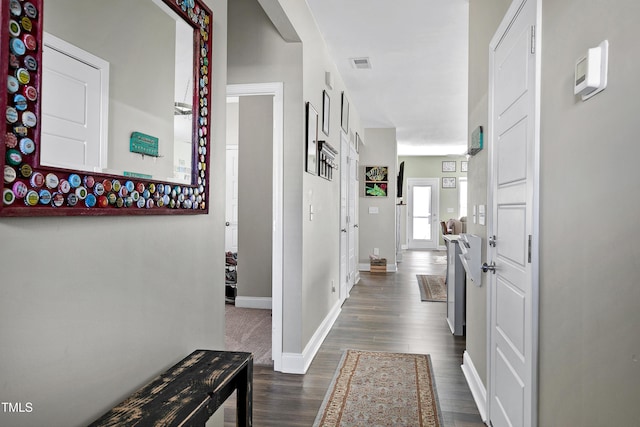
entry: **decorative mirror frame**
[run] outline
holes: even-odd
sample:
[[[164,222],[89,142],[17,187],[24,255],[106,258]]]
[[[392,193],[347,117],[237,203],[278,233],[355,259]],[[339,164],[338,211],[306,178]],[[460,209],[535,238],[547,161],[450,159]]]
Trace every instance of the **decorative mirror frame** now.
[[[0,0],[0,68],[6,72],[5,81],[19,73],[28,73],[22,83],[19,79],[16,92],[31,91],[25,106],[23,100],[19,109],[7,90],[0,91],[0,102],[6,109],[5,131],[0,133],[0,163],[4,171],[0,216],[147,215],[208,214],[207,192],[210,149],[210,128],[212,41],[212,12],[201,0],[162,0],[174,11],[194,28],[194,80],[193,109],[193,168],[191,185],[97,173],[92,173],[61,168],[40,166],[39,155],[41,106],[40,101],[42,74],[43,0]],[[28,54],[37,60],[36,70],[29,71],[16,64],[16,59],[21,63]],[[21,25],[20,37],[10,26],[10,19]],[[21,53],[23,46],[26,52]]]

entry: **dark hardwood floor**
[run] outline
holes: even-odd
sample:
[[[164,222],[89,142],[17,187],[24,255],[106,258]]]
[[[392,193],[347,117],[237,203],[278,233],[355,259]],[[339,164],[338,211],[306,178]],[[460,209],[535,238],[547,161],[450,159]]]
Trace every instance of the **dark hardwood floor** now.
[[[267,426],[279,427],[290,426],[308,427],[312,425],[344,350],[351,349],[431,354],[435,381],[440,407],[446,427],[461,427],[484,426],[460,368],[465,344],[465,338],[452,336],[446,321],[446,302],[421,302],[416,274],[444,274],[447,266],[444,262],[445,252],[431,251],[407,251],[396,273],[376,274],[362,272],[360,282],[352,288],[351,294],[342,307],[342,311],[305,375],[284,374],[272,371],[271,367],[255,366],[254,371],[253,425],[258,427]],[[225,405],[225,426],[235,426],[235,402],[231,398]]]

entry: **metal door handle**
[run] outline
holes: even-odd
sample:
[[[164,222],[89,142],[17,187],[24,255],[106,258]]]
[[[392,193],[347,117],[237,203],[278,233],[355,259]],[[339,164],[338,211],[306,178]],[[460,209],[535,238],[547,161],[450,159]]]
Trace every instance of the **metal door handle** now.
[[[492,262],[489,266],[485,261],[482,266],[482,271],[485,273],[489,271],[491,271],[494,275],[496,272],[496,267],[495,262]]]
[[[354,228],[359,228],[358,224],[356,224],[355,223]]]
[[[344,228],[340,230],[342,231],[341,232],[345,233],[348,231],[346,230],[348,229]]]
[[[230,226],[230,222],[227,221],[225,224],[226,226]]]

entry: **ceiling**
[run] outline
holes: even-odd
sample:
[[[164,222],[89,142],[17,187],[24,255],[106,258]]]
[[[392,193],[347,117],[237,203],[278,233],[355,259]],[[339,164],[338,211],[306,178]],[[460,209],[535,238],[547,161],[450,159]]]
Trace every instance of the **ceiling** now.
[[[468,29],[468,0],[333,0],[307,0],[322,35],[345,83],[351,104],[358,110],[363,128],[396,128],[398,144],[398,155],[439,155],[464,154],[467,145]],[[351,58],[369,57],[371,69],[358,69],[352,66]]]

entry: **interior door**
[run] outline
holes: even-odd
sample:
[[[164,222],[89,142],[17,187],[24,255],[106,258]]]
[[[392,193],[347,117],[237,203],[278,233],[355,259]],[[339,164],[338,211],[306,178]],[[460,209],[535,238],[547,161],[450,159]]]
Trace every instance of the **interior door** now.
[[[490,92],[490,181],[491,205],[489,234],[492,238],[488,252],[489,260],[496,265],[489,277],[489,314],[490,318],[489,359],[489,418],[494,427],[535,425],[536,338],[534,334],[536,314],[534,283],[534,257],[533,248],[537,214],[533,207],[537,189],[537,173],[535,159],[537,149],[536,96],[537,91],[535,30],[537,15],[536,0],[515,1],[491,43],[490,58],[491,75]]]
[[[348,287],[347,291],[349,292],[356,282],[357,271],[358,267],[357,264],[358,254],[357,250],[358,234],[358,224],[357,220],[358,216],[357,204],[359,187],[357,178],[358,174],[358,154],[354,146],[350,145],[349,154],[348,211],[349,224],[348,231],[349,252],[348,255],[348,269],[349,273],[348,280]]]
[[[226,220],[225,237],[225,251],[237,253],[238,247],[238,145],[233,146],[227,146],[226,155],[226,168],[227,172],[226,187],[226,199],[225,216]]]
[[[350,252],[349,241],[349,228],[350,228],[348,212],[349,192],[349,144],[348,140],[342,132],[340,154],[341,158],[340,169],[340,177],[341,181],[340,188],[340,296],[340,301],[343,302],[346,298],[350,273],[348,260]]]
[[[437,248],[439,238],[438,229],[438,200],[439,182],[437,178],[411,178],[407,180],[408,198],[408,245],[410,249],[433,249]]]
[[[41,139],[47,143],[41,144],[40,160],[41,164],[90,171],[99,170],[106,166],[107,145],[108,97],[109,89],[108,85],[109,63],[46,33],[43,48],[42,99],[42,128]]]

